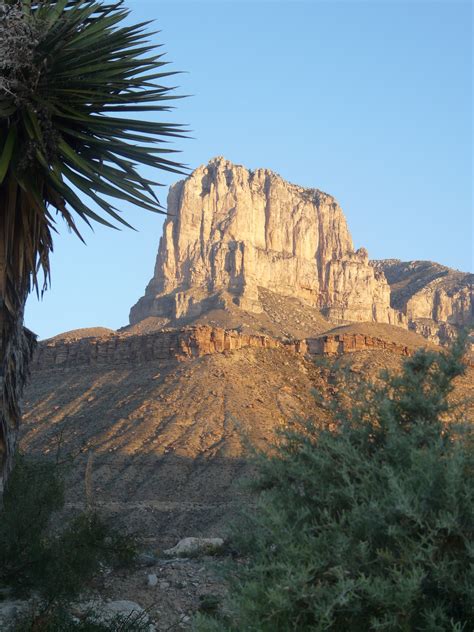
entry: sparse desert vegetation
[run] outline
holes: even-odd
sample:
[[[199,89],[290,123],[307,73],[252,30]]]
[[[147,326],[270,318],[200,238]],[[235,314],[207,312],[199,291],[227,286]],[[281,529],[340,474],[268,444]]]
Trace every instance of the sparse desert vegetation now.
[[[461,415],[459,419],[447,400],[454,379],[465,371],[462,344],[457,344],[446,355],[420,349],[415,356],[405,361],[402,374],[387,374],[377,386],[359,383],[349,407],[347,401],[334,405],[334,427],[322,430],[307,422],[298,430],[286,431],[275,455],[261,454],[254,488],[259,494],[257,506],[235,527],[234,540],[246,561],[229,572],[231,586],[227,607],[218,616],[202,618],[198,630],[298,631],[349,630],[454,631],[471,630],[474,624],[473,553],[474,531],[474,430]]]

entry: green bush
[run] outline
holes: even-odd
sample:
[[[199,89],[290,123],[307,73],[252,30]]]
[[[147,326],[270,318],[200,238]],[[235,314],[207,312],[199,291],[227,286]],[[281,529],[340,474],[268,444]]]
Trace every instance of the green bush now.
[[[247,562],[232,572],[238,576],[231,579],[230,599],[220,619],[201,617],[196,624],[199,630],[231,630],[263,632],[314,631],[416,631],[437,632],[474,630],[474,443],[472,425],[444,422],[451,412],[447,397],[453,388],[453,379],[464,372],[463,343],[459,340],[447,354],[421,350],[405,361],[402,373],[383,376],[381,381],[352,391],[348,383],[344,393],[358,393],[351,406],[339,403],[335,409],[336,428],[320,430],[308,422],[303,429],[286,433],[274,456],[260,457],[257,487],[260,493],[257,505],[234,535]]]
[[[95,513],[83,513],[70,520],[61,530],[51,529],[51,517],[64,506],[64,488],[61,469],[53,463],[41,459],[28,460],[19,455],[4,496],[4,505],[0,515],[0,586],[11,588],[15,594],[24,595],[35,590],[48,602],[71,598],[78,594],[92,577],[99,572],[102,564],[117,565],[129,563],[135,558],[135,544],[133,539],[112,529]]]

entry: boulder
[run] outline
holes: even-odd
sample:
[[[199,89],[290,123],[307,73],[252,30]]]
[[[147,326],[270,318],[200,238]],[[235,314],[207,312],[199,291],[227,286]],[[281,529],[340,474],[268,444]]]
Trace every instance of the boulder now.
[[[188,537],[181,540],[173,547],[164,551],[164,554],[169,557],[182,557],[200,555],[212,555],[222,551],[224,544],[224,540],[220,538],[208,538]]]

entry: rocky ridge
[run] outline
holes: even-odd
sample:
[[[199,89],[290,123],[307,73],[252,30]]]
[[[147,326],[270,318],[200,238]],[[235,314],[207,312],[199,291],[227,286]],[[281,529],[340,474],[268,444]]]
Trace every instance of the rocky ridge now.
[[[134,335],[120,334],[93,337],[52,339],[40,343],[33,362],[33,370],[47,370],[55,367],[74,368],[83,365],[99,366],[103,365],[110,366],[125,364],[138,364],[153,361],[165,362],[170,361],[181,361],[214,353],[220,353],[248,347],[253,348],[283,348],[298,352],[305,341],[296,341],[283,344],[280,340],[263,335],[254,335],[204,325],[179,329],[164,329],[150,333]]]
[[[76,331],[49,339],[40,343],[36,352],[32,367],[35,372],[53,369],[76,369],[81,366],[100,367],[109,367],[125,365],[138,365],[149,362],[171,363],[189,360],[217,353],[224,353],[247,348],[258,349],[283,349],[288,352],[299,354],[309,359],[318,355],[338,355],[356,351],[375,349],[389,350],[399,355],[411,355],[414,350],[427,344],[422,337],[397,327],[379,324],[371,328],[352,326],[338,327],[323,334],[300,340],[285,340],[261,334],[257,335],[205,325],[175,329],[165,329],[144,333],[133,334],[108,331],[95,337],[87,333],[81,337]]]

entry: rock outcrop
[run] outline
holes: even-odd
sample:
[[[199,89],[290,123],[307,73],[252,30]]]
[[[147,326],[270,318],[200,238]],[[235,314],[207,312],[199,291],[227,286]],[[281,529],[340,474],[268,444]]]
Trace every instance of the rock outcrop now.
[[[211,309],[225,308],[229,300],[248,312],[260,313],[259,287],[283,296],[294,297],[320,310],[332,321],[367,321],[400,324],[403,318],[390,306],[390,289],[383,273],[371,266],[365,248],[355,251],[343,212],[333,197],[315,189],[308,189],[288,183],[273,172],[263,169],[251,171],[219,157],[194,171],[190,177],[171,186],[168,198],[169,216],[165,223],[157,257],[154,275],[147,287],[145,294],[131,310],[130,323],[134,324],[148,317],[161,317],[168,323],[181,319],[191,319]]]
[[[37,348],[32,366],[33,370],[46,370],[56,368],[75,368],[81,366],[97,366],[130,364],[134,365],[155,361],[181,361],[215,353],[220,353],[247,348],[283,348],[300,353],[305,341],[296,341],[284,343],[277,339],[264,335],[253,335],[215,327],[198,326],[178,329],[156,331],[152,333],[137,335],[117,334],[112,336],[52,339],[41,342]]]
[[[314,339],[308,339],[306,342],[308,355],[312,356],[321,355],[342,355],[347,353],[377,349],[389,351],[398,355],[409,356],[413,354],[414,350],[412,347],[395,342],[372,336],[354,333],[340,334],[326,334]]]
[[[336,328],[321,335],[300,340],[282,340],[273,336],[248,334],[238,331],[203,325],[178,329],[165,329],[144,334],[108,333],[98,337],[82,336],[72,337],[70,332],[39,343],[32,366],[34,372],[62,369],[76,369],[80,367],[98,368],[130,365],[135,366],[155,362],[164,365],[190,360],[213,354],[230,352],[245,349],[279,349],[309,357],[319,355],[339,355],[351,352],[377,349],[390,351],[398,355],[411,355],[418,347],[430,345],[422,337],[403,329],[384,324],[363,325],[359,324]]]
[[[474,325],[474,309],[473,292],[474,274],[464,273],[430,261],[417,261],[403,262],[393,259],[372,262],[376,270],[383,272],[390,285],[391,291],[391,306],[403,313],[407,320],[409,328],[434,341],[444,343],[454,336],[459,327]]]

